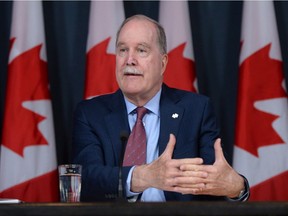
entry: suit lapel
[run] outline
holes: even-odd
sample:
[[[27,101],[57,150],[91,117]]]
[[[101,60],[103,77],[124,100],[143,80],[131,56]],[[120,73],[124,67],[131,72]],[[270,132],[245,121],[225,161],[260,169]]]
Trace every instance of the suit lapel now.
[[[127,134],[130,132],[127,114],[127,110],[126,107],[122,93],[121,93],[119,89],[113,96],[112,100],[111,107],[110,106],[111,111],[106,117],[105,115],[105,120],[106,128],[108,128],[108,132],[113,148],[113,152],[116,162],[118,165],[120,153],[122,149],[122,145],[123,145],[120,138],[121,134],[121,133],[126,132]]]
[[[171,133],[175,135],[176,138],[178,136],[177,135],[181,121],[183,116],[184,110],[182,107],[176,105],[180,98],[174,97],[174,91],[169,89],[167,86],[163,85],[163,88],[160,103],[160,134],[158,143],[159,145],[159,155],[161,155],[165,149],[169,140],[169,134]],[[167,91],[171,91],[168,94]]]

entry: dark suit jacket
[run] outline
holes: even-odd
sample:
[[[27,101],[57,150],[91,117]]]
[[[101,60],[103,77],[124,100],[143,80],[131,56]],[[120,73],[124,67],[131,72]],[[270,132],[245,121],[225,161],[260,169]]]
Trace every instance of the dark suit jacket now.
[[[110,198],[112,194],[117,194],[118,190],[119,162],[122,146],[120,136],[122,131],[130,132],[128,120],[127,112],[122,92],[118,89],[115,93],[101,96],[80,102],[75,112],[73,135],[74,163],[78,163],[83,165],[81,201],[103,201]],[[173,155],[173,158],[188,158],[199,157],[203,158],[205,164],[211,164],[215,161],[214,154],[214,141],[219,135],[219,131],[214,114],[213,115],[211,104],[207,97],[185,91],[172,89],[163,84],[160,102],[160,131],[158,143],[159,147],[159,155],[164,151],[169,139],[169,134],[172,133],[176,136],[177,141]],[[198,200],[219,199],[219,197],[185,195],[169,192],[165,192],[166,201],[174,201],[179,200],[183,201]],[[127,176],[131,167],[123,167],[122,172],[122,183],[126,182]],[[178,114],[178,118],[171,117],[174,113]]]

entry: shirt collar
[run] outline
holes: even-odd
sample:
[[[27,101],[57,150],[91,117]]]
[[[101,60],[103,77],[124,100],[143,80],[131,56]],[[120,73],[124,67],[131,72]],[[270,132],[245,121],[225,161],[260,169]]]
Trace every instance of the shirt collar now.
[[[162,88],[155,94],[155,95],[152,99],[147,102],[147,103],[143,106],[149,110],[149,112],[153,112],[155,115],[159,116],[159,109],[160,99]],[[127,100],[125,96],[124,97],[125,102],[127,109],[127,113],[128,115],[132,112],[137,108],[137,106]]]

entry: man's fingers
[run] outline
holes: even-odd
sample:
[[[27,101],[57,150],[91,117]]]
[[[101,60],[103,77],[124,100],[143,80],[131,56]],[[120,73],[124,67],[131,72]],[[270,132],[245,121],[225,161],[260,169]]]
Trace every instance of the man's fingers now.
[[[208,177],[208,173],[204,171],[184,171],[181,176],[184,177],[200,177],[204,178]]]
[[[221,145],[221,139],[219,138],[217,138],[214,144],[215,156],[216,161],[220,160],[224,158],[223,151]]]
[[[174,135],[172,134],[170,134],[169,141],[164,152],[162,153],[162,157],[164,157],[168,159],[171,159],[173,154],[174,148],[176,143],[176,139]]]

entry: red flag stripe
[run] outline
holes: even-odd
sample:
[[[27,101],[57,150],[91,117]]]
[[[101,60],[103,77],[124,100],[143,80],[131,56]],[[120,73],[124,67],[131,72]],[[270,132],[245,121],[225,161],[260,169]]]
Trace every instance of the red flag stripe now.
[[[50,185],[54,186],[58,186],[58,172],[59,171],[55,170],[53,171],[45,174],[32,179],[28,181],[26,181],[5,190],[0,193],[1,198],[2,197],[9,198],[16,198],[26,202],[33,202],[37,201],[42,202],[58,202],[59,200],[59,191],[57,187],[57,190],[56,190],[50,187]]]

